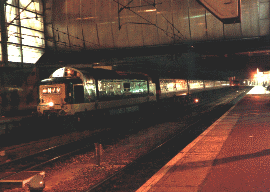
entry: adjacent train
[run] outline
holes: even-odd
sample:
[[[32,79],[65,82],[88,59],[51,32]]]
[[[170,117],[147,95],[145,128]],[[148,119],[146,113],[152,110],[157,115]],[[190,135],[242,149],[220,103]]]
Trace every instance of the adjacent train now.
[[[58,116],[73,115],[81,113],[107,113],[111,115],[138,111],[143,106],[153,105],[153,104],[172,98],[179,98],[183,96],[188,95],[197,91],[201,91],[207,89],[215,89],[229,86],[229,81],[220,81],[192,80],[160,78],[156,79],[154,83],[152,78],[146,74],[141,73],[123,72],[111,70],[87,68],[62,67],[53,72],[48,79],[45,79],[40,82],[39,89],[39,103],[37,107],[38,114],[47,116],[54,114]]]
[[[20,68],[22,69],[14,68],[5,68],[5,67],[0,70],[0,115],[3,116],[11,116],[26,115],[26,114],[30,115],[31,113],[36,111],[38,100],[38,81],[39,83],[38,74],[36,68]],[[44,73],[42,74],[49,76]]]

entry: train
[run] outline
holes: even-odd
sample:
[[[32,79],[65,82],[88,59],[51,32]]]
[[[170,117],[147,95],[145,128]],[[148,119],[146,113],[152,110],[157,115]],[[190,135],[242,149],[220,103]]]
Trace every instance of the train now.
[[[148,74],[136,72],[127,72],[112,70],[92,68],[78,68],[67,66],[56,70],[46,79],[40,81],[39,88],[39,103],[37,107],[37,113],[41,116],[48,116],[52,115],[61,116],[65,116],[74,115],[82,113],[97,113],[113,115],[138,111],[141,109],[146,109],[157,104],[158,103],[170,100],[178,102],[183,98],[187,98],[189,95],[200,91],[212,89],[219,89],[225,87],[230,86],[229,81],[197,80],[176,79],[164,78],[152,78]],[[198,102],[198,100],[194,100],[194,102]]]
[[[36,68],[26,68],[16,69],[9,67],[3,68],[2,67],[0,71],[0,115],[3,116],[13,116],[24,115],[29,114],[30,116],[32,112],[36,111],[38,98],[38,82],[40,81],[38,78],[38,73],[36,72]]]

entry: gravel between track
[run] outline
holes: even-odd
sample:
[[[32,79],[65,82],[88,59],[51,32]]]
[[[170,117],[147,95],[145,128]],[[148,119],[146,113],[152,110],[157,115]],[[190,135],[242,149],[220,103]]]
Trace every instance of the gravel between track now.
[[[182,125],[177,122],[172,122],[168,123],[165,123],[150,127],[149,128],[139,132],[138,133],[120,141],[119,143],[112,146],[104,147],[106,148],[103,152],[101,159],[102,159],[100,166],[96,166],[94,152],[90,152],[86,154],[82,155],[77,155],[68,160],[64,162],[59,163],[52,168],[48,168],[45,170],[46,174],[45,180],[46,186],[44,191],[84,191],[88,189],[104,179],[133,161],[142,155],[146,154],[150,150],[154,147],[160,144],[168,137],[174,134],[177,130],[181,129]]]

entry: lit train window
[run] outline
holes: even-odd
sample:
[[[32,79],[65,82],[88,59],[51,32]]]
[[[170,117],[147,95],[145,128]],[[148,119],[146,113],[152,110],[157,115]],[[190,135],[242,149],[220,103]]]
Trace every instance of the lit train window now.
[[[61,92],[61,88],[59,87],[46,87],[48,88],[43,88],[42,91],[43,94],[60,94]]]
[[[80,77],[80,73],[78,73],[78,72],[71,69],[67,69],[65,72],[65,76],[68,77]]]

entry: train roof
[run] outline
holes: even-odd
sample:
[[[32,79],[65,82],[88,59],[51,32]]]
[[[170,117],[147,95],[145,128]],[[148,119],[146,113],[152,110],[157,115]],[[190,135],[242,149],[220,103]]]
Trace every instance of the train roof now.
[[[95,68],[77,68],[67,67],[63,67],[58,69],[51,74],[50,78],[56,78],[60,77],[65,78],[79,78],[83,80],[81,81],[86,81],[91,78],[98,79],[131,79],[144,80],[148,80],[149,77],[145,74],[141,73],[137,73],[125,72],[110,70]]]
[[[82,80],[79,78],[72,78],[60,77],[56,77],[54,78],[50,78],[42,80],[39,84],[42,84],[40,85],[44,84],[48,85],[49,84],[66,83],[71,83],[69,82],[80,84],[78,83],[82,83]]]

